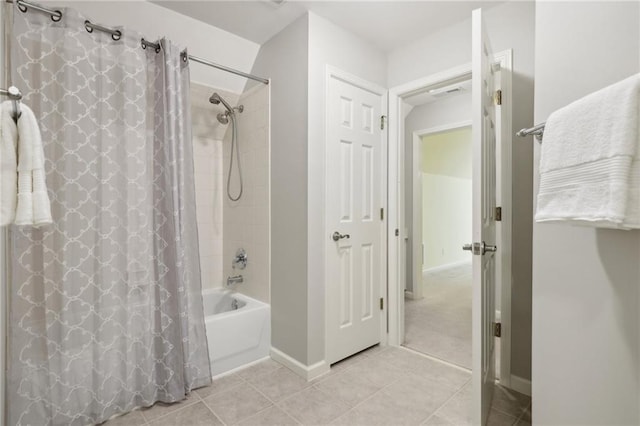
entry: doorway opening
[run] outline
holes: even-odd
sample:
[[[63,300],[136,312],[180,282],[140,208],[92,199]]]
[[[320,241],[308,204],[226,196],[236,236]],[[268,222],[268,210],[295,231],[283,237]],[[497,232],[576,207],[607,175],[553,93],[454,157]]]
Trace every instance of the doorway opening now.
[[[411,324],[406,323],[407,309],[421,311],[420,301],[429,298],[429,290],[438,290],[434,287],[427,289],[424,278],[425,273],[435,275],[427,278],[438,279],[438,275],[446,275],[444,281],[450,278],[464,280],[464,263],[453,260],[447,263],[454,271],[444,272],[422,264],[429,261],[422,254],[422,229],[414,230],[422,226],[422,221],[414,221],[414,215],[421,220],[420,213],[413,213],[413,200],[422,197],[422,176],[412,170],[420,170],[420,165],[413,163],[420,155],[417,150],[423,137],[428,134],[440,134],[470,126],[475,106],[458,102],[460,113],[456,115],[444,114],[456,110],[452,105],[464,97],[464,92],[441,97],[433,102],[431,109],[430,119],[409,127],[407,121],[422,106],[427,95],[450,90],[471,79],[471,64],[466,64],[389,89],[389,182],[398,182],[389,186],[389,205],[397,207],[397,217],[392,209],[389,213],[389,269],[388,339],[389,345],[404,346],[448,363],[468,369],[469,361],[479,354],[467,350],[466,361],[459,355],[452,357],[437,351],[438,344],[423,349],[412,342]],[[496,223],[496,243],[500,248],[496,257],[495,321],[501,325],[501,337],[496,339],[496,375],[503,386],[511,387],[510,357],[511,245],[511,89],[512,51],[506,50],[495,55],[491,66],[495,81],[495,89],[501,92],[501,105],[496,99],[496,205],[502,207],[502,221]],[[421,323],[430,322],[432,314],[422,314]],[[469,263],[472,257],[469,252],[463,252],[460,244],[460,256],[467,255]],[[459,329],[450,335],[464,336],[465,331]],[[462,353],[464,346],[458,340],[458,352]],[[462,304],[462,299],[451,296],[456,302]],[[422,285],[413,287],[413,283],[422,281]],[[474,327],[469,320],[466,327]],[[472,242],[470,237],[464,244]],[[450,318],[456,314],[448,312]],[[436,322],[428,324],[438,327]],[[450,353],[457,352],[451,347]],[[456,272],[456,266],[462,267]]]
[[[417,106],[407,115],[405,121],[406,149],[412,151],[411,166],[407,168],[411,176],[405,187],[405,222],[408,226],[405,302],[405,329],[403,345],[411,349],[470,370],[472,347],[471,308],[472,304],[471,279],[471,256],[460,248],[471,240],[472,182],[472,140],[470,120],[450,122],[468,118],[471,112],[471,98],[468,90],[460,89],[456,94]],[[422,130],[412,130],[435,118],[449,123]]]

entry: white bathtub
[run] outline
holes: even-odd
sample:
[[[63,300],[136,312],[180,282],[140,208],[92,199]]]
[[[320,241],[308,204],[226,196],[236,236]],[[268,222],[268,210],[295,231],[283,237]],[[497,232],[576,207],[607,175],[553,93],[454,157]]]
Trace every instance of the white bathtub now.
[[[269,356],[270,346],[270,306],[264,303],[241,294],[222,289],[203,290],[204,314],[211,366],[213,377],[247,364]],[[237,300],[237,309],[233,308],[234,300]]]

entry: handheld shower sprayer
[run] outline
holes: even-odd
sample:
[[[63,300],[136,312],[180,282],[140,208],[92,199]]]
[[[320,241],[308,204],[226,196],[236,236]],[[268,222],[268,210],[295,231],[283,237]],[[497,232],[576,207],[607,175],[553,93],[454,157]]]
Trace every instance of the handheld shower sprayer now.
[[[243,105],[233,107],[228,103],[216,92],[208,99],[212,104],[217,105],[221,104],[225,107],[226,111],[217,114],[218,121],[222,124],[228,124],[230,118],[232,122],[232,140],[229,170],[227,180],[227,195],[230,200],[237,201],[241,198],[243,191],[243,186],[242,171],[240,159],[239,145],[237,133],[236,116],[236,111],[242,113],[244,109]],[[237,197],[231,195],[230,185],[234,159],[234,149],[237,155],[237,163],[240,187]]]

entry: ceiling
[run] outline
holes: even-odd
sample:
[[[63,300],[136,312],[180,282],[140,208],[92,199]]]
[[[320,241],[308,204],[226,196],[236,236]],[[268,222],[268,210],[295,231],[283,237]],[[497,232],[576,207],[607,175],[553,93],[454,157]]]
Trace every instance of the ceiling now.
[[[404,1],[400,0],[392,1],[349,1],[345,0],[323,1],[304,1],[286,0],[279,4],[272,0],[250,1],[241,0],[231,1],[205,1],[181,0],[173,1],[155,0],[154,3],[220,28],[257,43],[261,45],[309,10],[368,41],[383,51],[388,52],[419,38],[424,37],[445,27],[469,18],[473,9],[480,7],[488,8],[505,1]]]

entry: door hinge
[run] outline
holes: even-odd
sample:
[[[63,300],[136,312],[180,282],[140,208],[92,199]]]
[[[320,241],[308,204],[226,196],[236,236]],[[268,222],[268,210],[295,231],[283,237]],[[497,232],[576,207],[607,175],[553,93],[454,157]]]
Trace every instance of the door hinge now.
[[[399,229],[395,229],[395,235],[396,237],[399,236]]]
[[[383,130],[384,130],[385,126],[386,115],[382,115],[380,118],[380,129]]]
[[[497,90],[494,95],[494,100],[496,105],[502,105],[502,92],[501,90]]]
[[[383,310],[384,308],[384,299],[382,298],[380,298],[380,310]]]
[[[380,220],[384,220],[384,208],[380,208]]]
[[[495,210],[495,220],[498,221],[502,221],[502,208],[500,207],[496,207]]]
[[[495,323],[494,324],[494,336],[497,337],[501,337],[501,323],[499,322]]]

